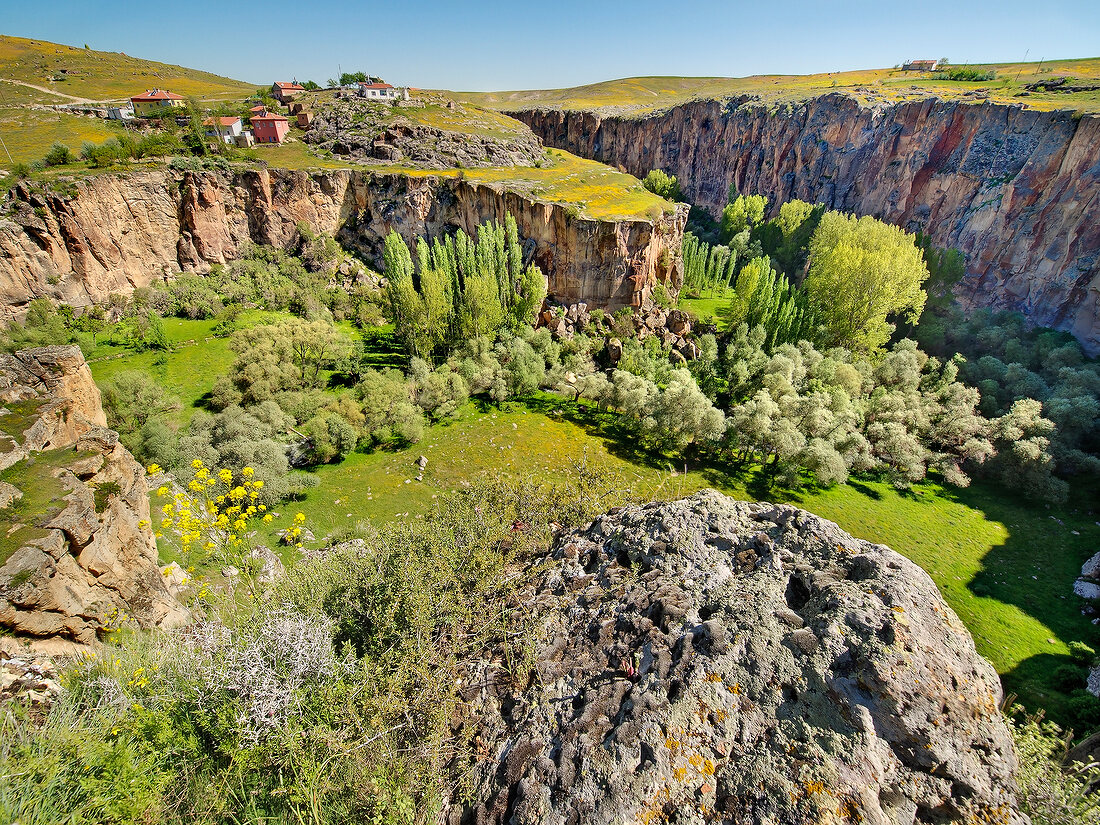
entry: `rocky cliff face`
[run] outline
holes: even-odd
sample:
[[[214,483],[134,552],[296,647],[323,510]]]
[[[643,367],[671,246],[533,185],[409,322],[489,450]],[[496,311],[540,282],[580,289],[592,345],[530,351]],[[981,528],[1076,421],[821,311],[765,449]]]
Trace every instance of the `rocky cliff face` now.
[[[1001,689],[993,668],[976,653],[970,636],[922,570],[890,549],[852,538],[833,524],[796,508],[734,501],[711,490],[685,500],[616,511],[560,538],[551,564],[523,601],[539,618],[534,675],[524,688],[491,664],[468,675],[463,695],[476,722],[467,800],[454,799],[444,812],[452,825],[470,822],[514,825],[675,821],[679,823],[865,823],[1026,822],[1016,811],[1012,739],[998,711]]]
[[[725,203],[731,183],[741,192],[767,194],[773,206],[796,197],[929,233],[938,246],[960,248],[967,257],[968,275],[958,291],[965,306],[1019,309],[1037,323],[1073,332],[1091,352],[1100,351],[1100,117],[989,104],[978,105],[932,100],[866,108],[847,96],[832,94],[790,107],[767,107],[751,99],[692,102],[652,116],[635,118],[553,110],[513,112],[547,144],[624,168],[637,176],[657,167],[677,176],[689,200],[716,213]]]
[[[91,642],[108,629],[130,621],[141,627],[174,626],[186,620],[187,612],[170,594],[157,566],[157,548],[151,531],[148,492],[143,469],[107,428],[99,393],[78,347],[45,347],[0,356],[0,467],[6,471],[0,485],[0,530],[3,534],[0,550],[0,625],[21,636]]]
[[[472,183],[461,179],[344,170],[310,173],[280,170],[227,173],[176,173],[166,170],[149,170],[126,175],[104,175],[79,181],[72,197],[32,190],[23,183],[12,192],[7,216],[0,216],[0,307],[6,318],[17,317],[28,301],[43,294],[77,306],[105,300],[113,292],[127,293],[180,270],[202,272],[236,257],[245,244],[252,242],[283,246],[294,239],[297,222],[306,220],[315,231],[334,234],[371,257],[380,255],[382,240],[393,229],[408,239],[461,227],[471,233],[480,222],[513,214],[532,258],[548,277],[550,294],[564,302],[586,301],[592,305],[616,308],[647,297],[659,281],[675,292],[682,282],[680,247],[686,210],[656,220],[603,221],[573,217],[564,206],[534,201],[495,185]]]

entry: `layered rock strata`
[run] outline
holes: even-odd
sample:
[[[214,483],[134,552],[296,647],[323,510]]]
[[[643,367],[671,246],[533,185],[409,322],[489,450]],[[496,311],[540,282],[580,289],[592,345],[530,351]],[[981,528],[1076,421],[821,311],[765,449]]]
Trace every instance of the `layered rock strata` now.
[[[305,221],[317,232],[332,234],[377,261],[384,237],[394,229],[409,241],[461,228],[471,234],[480,222],[514,215],[529,256],[547,276],[550,294],[565,303],[580,301],[611,309],[647,301],[659,282],[675,294],[682,282],[681,243],[687,208],[653,219],[594,220],[576,216],[566,205],[534,200],[495,184],[481,184],[457,178],[345,170],[314,172],[275,170],[176,173],[165,169],[151,169],[124,175],[102,175],[75,183],[75,195],[52,194],[21,184],[10,193],[7,214],[0,217],[0,320],[18,317],[32,298],[46,295],[75,306],[104,301],[112,293],[126,293],[180,271],[208,272],[211,266],[235,259],[250,242],[283,246],[294,241],[298,222]]]
[[[188,613],[169,592],[157,565],[157,550],[150,524],[149,499],[144,470],[118,440],[118,434],[106,428],[99,392],[77,346],[38,348],[0,356],[0,449],[9,495],[7,507],[0,513],[4,555],[0,571],[0,625],[16,635],[38,639],[57,638],[90,644],[106,632],[129,623],[140,627],[173,626],[185,621]]]
[[[471,669],[462,689],[475,726],[466,800],[453,799],[443,812],[450,823],[618,823],[623,822],[836,823],[1027,822],[1016,812],[1014,747],[998,708],[1002,691],[992,666],[978,655],[969,634],[923,570],[886,547],[852,538],[832,523],[792,507],[734,501],[712,490],[688,499],[615,511],[559,538],[551,563],[522,601],[536,616],[534,673],[520,685],[503,662]]]
[[[968,273],[958,292],[965,306],[1020,310],[1036,323],[1070,331],[1093,353],[1100,351],[1100,116],[931,99],[869,108],[842,94],[830,94],[795,105],[769,106],[749,97],[692,102],[644,117],[608,116],[582,111],[532,110],[511,112],[549,145],[620,167],[640,177],[655,168],[676,175],[689,200],[717,214],[725,204],[731,184],[740,192],[766,194],[773,208],[795,197],[928,233],[937,246],[959,248],[966,256]]]

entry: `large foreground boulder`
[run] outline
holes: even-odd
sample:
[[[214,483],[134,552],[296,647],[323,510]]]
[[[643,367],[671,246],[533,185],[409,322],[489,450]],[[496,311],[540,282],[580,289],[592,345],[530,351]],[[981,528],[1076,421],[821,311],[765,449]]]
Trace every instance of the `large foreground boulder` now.
[[[522,685],[505,662],[487,663],[464,679],[466,700],[476,725],[468,768],[472,784],[446,805],[447,822],[458,823],[702,823],[1026,823],[1016,811],[1012,741],[997,708],[1002,695],[998,677],[924,571],[888,548],[852,538],[832,523],[792,507],[739,502],[708,490],[684,501],[621,509],[560,538],[552,562],[525,600],[538,617],[534,672]]]
[[[0,465],[6,479],[0,493],[8,504],[0,513],[0,527],[4,540],[0,562],[0,627],[26,639],[91,643],[109,631],[128,624],[145,627],[178,625],[187,619],[187,612],[169,591],[157,564],[157,550],[151,527],[148,493],[144,470],[111,430],[107,430],[99,393],[78,347],[37,348],[0,356]]]

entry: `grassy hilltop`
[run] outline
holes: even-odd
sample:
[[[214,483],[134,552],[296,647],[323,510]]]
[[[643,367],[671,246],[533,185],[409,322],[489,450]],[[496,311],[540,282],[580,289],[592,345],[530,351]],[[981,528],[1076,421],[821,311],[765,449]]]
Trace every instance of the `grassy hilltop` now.
[[[805,75],[757,75],[740,78],[641,77],[620,79],[564,89],[458,94],[460,99],[486,107],[507,110],[542,107],[576,110],[597,109],[610,113],[645,114],[692,100],[720,98],[739,95],[756,95],[770,103],[796,102],[832,92],[847,92],[867,104],[915,100],[930,96],[976,102],[1023,103],[1041,110],[1070,109],[1092,112],[1100,111],[1100,57],[1025,63],[967,64],[966,68],[994,75],[993,79],[973,82],[947,79],[942,73],[904,72],[899,69],[874,69]],[[1028,90],[1027,85],[1067,78],[1066,87],[1089,87],[1086,91]]]
[[[122,101],[148,88],[160,87],[188,97],[194,96],[203,100],[218,101],[241,97],[255,91],[253,85],[197,70],[131,57],[122,53],[105,52],[0,34],[0,137],[15,162],[27,162],[41,157],[54,141],[64,142],[78,150],[84,141],[102,142],[114,134],[103,121],[38,107],[93,101]],[[8,154],[0,150],[0,167],[10,167]]]
[[[247,94],[255,89],[255,85],[198,70],[132,57],[122,53],[106,52],[0,34],[0,80],[9,81],[0,92],[5,103],[23,100],[44,103],[73,102],[73,98],[92,100],[123,100],[147,88],[160,87],[185,96],[195,96],[205,99],[223,99]],[[45,90],[33,89],[18,84],[29,84]]]

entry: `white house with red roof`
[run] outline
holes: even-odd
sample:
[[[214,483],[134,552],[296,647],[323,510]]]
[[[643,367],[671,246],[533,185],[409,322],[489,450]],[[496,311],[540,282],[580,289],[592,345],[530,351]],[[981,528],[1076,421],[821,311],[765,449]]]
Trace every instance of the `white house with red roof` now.
[[[155,117],[161,115],[166,108],[181,108],[185,106],[185,100],[183,96],[156,88],[147,91],[140,95],[130,98],[135,115],[141,117]]]
[[[274,82],[271,88],[271,93],[274,98],[284,104],[306,91],[304,87],[296,83]]]
[[[217,137],[227,144],[233,144],[235,140],[243,131],[243,123],[241,117],[223,116],[206,118],[203,122],[205,133],[208,137]]]
[[[359,96],[369,100],[390,102],[402,99],[408,100],[408,95],[407,90],[397,88],[387,83],[359,83]]]

